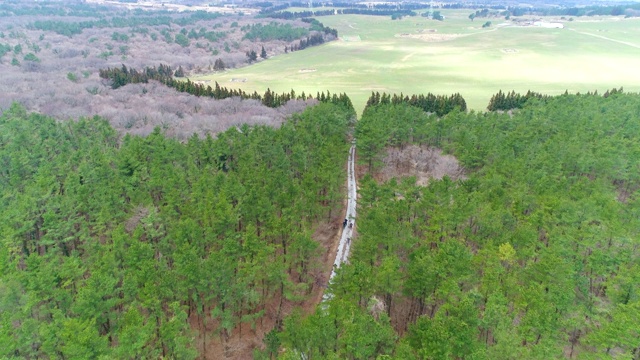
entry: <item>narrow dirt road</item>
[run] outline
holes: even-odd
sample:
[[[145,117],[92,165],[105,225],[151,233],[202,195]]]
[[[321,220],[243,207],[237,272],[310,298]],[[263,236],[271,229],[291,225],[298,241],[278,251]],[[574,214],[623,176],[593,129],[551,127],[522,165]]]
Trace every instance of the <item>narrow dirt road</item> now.
[[[353,231],[355,227],[356,213],[356,207],[357,191],[355,177],[355,140],[350,149],[347,167],[348,172],[347,185],[347,201],[346,224],[343,228],[334,263],[330,276],[329,283],[331,282],[336,273],[336,270],[344,263],[348,261],[348,259],[352,242]],[[323,302],[332,297],[332,295],[328,291],[323,294]]]

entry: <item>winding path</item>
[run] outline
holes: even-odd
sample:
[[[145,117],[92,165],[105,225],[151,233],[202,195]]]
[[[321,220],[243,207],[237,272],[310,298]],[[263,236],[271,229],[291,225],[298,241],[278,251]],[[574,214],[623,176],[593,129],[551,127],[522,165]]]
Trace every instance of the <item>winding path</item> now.
[[[348,220],[349,224],[343,228],[334,263],[329,280],[329,284],[334,277],[338,268],[344,263],[348,261],[351,244],[351,240],[355,226],[356,212],[356,203],[357,193],[355,177],[355,140],[350,148],[347,166],[348,171],[347,186],[348,191],[347,196],[347,208],[346,217]],[[324,302],[332,297],[331,293],[327,291],[324,293],[322,301]]]

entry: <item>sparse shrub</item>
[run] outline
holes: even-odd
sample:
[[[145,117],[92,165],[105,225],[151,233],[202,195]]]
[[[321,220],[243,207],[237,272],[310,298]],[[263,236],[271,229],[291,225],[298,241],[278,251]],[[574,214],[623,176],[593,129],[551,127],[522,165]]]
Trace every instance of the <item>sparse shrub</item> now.
[[[253,50],[251,50],[246,53],[248,60],[249,63],[251,63],[257,60],[257,53]]]
[[[1,57],[8,53],[12,50],[12,47],[8,44],[2,45],[4,44],[0,44],[0,57]]]
[[[184,34],[180,33],[175,36],[175,43],[183,47],[188,47],[190,43],[189,39]]]
[[[26,61],[36,62],[40,62],[40,60],[36,55],[32,53],[29,53],[25,55],[23,59]]]
[[[131,117],[125,121],[124,126],[125,129],[130,129],[135,125],[136,121],[136,119]]]
[[[225,69],[225,65],[221,58],[217,58],[214,64],[214,70],[217,71],[221,71]]]
[[[111,39],[114,41],[128,42],[129,40],[129,36],[125,34],[122,34],[117,32],[113,32]]]
[[[110,51],[104,51],[97,57],[104,59],[104,60],[108,60],[109,57],[113,55],[114,54]]]
[[[76,74],[72,72],[68,72],[67,74],[67,78],[71,81],[73,82],[77,82],[78,80],[78,78]]]

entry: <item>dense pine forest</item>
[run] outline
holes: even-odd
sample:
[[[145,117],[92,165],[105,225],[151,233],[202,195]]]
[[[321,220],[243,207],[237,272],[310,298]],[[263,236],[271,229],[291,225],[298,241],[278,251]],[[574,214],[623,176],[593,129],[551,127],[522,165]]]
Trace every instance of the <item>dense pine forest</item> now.
[[[256,92],[249,94],[241,90],[222,87],[216,82],[213,87],[190,81],[189,78],[185,81],[177,80],[173,77],[173,73],[178,73],[181,69],[173,71],[169,66],[161,64],[157,67],[147,67],[140,71],[129,69],[124,64],[119,68],[100,69],[99,73],[100,77],[109,80],[113,89],[119,88],[128,84],[147,83],[151,80],[155,80],[180,92],[186,93],[200,97],[207,97],[219,100],[233,98],[244,100],[258,100],[265,106],[272,108],[279,108],[294,100],[306,101],[314,98],[311,94],[307,95],[303,92],[297,96],[294,90],[287,93],[278,94],[267,89],[262,96]],[[349,109],[353,108],[350,98],[345,94],[331,94],[328,90],[326,94],[318,92],[315,98],[319,102],[337,104]]]
[[[346,177],[342,164],[349,147],[348,130],[354,117],[354,109],[323,103],[291,118],[278,129],[265,126],[233,127],[215,138],[194,136],[184,143],[165,137],[158,128],[147,137],[121,136],[101,118],[62,122],[37,114],[30,114],[15,104],[0,117],[0,233],[0,358],[56,358],[63,359],[164,358],[187,359],[207,355],[211,340],[228,338],[237,330],[251,332],[263,321],[281,323],[287,308],[304,300],[316,285],[320,256],[324,251],[312,237],[316,224],[334,219],[342,201],[341,187]]]
[[[76,1],[8,1],[0,6],[0,359],[395,359],[399,360],[588,359],[640,359],[640,94],[626,93],[622,89],[555,96],[534,92],[497,91],[484,112],[470,111],[462,95],[372,93],[359,120],[347,93],[247,92],[217,83],[188,80],[192,74],[224,71],[337,40],[339,32],[310,17],[355,14],[400,18],[414,15],[427,4],[373,4],[301,2],[253,4],[262,10],[254,17],[232,7],[223,13],[133,9]],[[638,16],[639,5],[536,8],[477,5],[468,19],[550,14],[572,16],[619,15]],[[355,199],[346,195],[347,157],[354,145],[357,153],[357,218],[345,219],[345,206]],[[340,237],[350,245],[342,261],[333,266]],[[435,4],[436,8],[458,8],[464,4]]]
[[[511,113],[452,112],[439,119],[405,103],[369,105],[356,127],[359,156],[366,174],[360,181],[358,231],[349,265],[340,268],[330,290],[335,296],[308,318],[297,314],[288,317],[280,337],[286,358],[372,359],[377,358],[412,359],[540,359],[569,358],[592,359],[637,359],[640,355],[638,327],[640,312],[638,235],[640,207],[637,191],[640,187],[640,96],[617,91],[606,95],[566,95],[542,99],[532,98],[522,109]],[[426,187],[416,186],[414,178],[403,178],[381,183],[375,177],[387,147],[436,147],[456,156],[466,168],[466,180],[431,180]]]
[[[344,166],[354,114],[352,107],[324,102],[292,117],[278,129],[265,126],[233,127],[214,138],[194,136],[184,143],[164,136],[159,128],[145,138],[119,134],[100,117],[61,122],[14,105],[0,117],[0,172],[2,245],[0,249],[0,356],[12,358],[204,358],[233,356],[234,350],[224,346],[232,337],[259,338],[252,351],[255,359],[377,359],[467,359],[638,358],[638,324],[640,317],[638,234],[640,167],[640,95],[617,92],[532,98],[514,112],[464,112],[457,108],[442,117],[401,100],[371,103],[355,126],[360,165],[358,227],[349,264],[340,268],[329,289],[333,296],[309,315],[300,306],[321,284],[323,246],[311,237],[318,223],[340,220],[345,175]],[[385,151],[413,147],[442,149],[460,159],[467,176],[454,181],[447,177],[418,187],[413,176],[382,182],[375,175],[385,164]]]

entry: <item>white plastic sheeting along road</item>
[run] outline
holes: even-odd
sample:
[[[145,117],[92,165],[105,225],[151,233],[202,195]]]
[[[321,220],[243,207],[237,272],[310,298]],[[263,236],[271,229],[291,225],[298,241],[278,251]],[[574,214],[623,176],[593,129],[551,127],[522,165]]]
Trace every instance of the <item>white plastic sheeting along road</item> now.
[[[347,224],[343,228],[333,267],[330,275],[329,284],[335,276],[337,270],[343,263],[347,262],[352,242],[353,230],[355,228],[356,212],[356,203],[357,193],[355,177],[355,141],[350,149],[348,161],[347,165],[348,171],[347,185],[348,191],[348,199],[346,216]],[[326,291],[323,297],[323,301],[330,299],[333,295]]]

